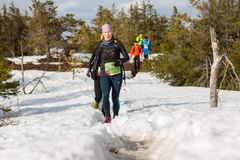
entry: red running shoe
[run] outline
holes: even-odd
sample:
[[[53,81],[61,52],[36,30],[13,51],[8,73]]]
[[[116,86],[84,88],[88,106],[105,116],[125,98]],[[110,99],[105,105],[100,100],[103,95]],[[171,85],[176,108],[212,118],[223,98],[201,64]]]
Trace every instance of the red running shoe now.
[[[105,120],[104,123],[111,123],[111,117],[107,116],[105,116]]]

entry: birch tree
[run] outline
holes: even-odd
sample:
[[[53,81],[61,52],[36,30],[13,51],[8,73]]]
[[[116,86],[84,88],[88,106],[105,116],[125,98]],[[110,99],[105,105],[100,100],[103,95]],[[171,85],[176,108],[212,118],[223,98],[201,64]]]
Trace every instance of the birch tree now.
[[[217,35],[215,29],[211,27],[210,27],[211,45],[212,45],[213,57],[213,62],[211,68],[210,86],[210,106],[213,107],[217,107],[218,103],[217,94],[218,85],[219,73],[220,68],[222,63],[221,62],[223,56],[220,52],[219,40],[217,39]]]

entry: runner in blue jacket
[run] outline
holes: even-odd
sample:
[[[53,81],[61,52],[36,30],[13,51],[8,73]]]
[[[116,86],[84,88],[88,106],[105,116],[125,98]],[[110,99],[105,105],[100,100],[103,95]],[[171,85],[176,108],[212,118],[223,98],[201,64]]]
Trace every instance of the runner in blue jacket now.
[[[143,51],[144,59],[148,59],[148,57],[151,51],[152,44],[151,43],[151,39],[150,41],[146,35],[145,39],[143,39],[141,44]]]

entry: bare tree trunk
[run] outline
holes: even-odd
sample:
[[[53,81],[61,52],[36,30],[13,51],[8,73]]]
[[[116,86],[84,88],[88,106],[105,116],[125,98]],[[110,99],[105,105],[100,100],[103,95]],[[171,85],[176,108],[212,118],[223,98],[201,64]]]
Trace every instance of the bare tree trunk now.
[[[221,66],[221,61],[223,56],[220,54],[220,50],[219,41],[218,41],[216,33],[214,28],[210,27],[210,32],[211,40],[213,55],[213,63],[211,67],[210,87],[210,106],[213,107],[217,107],[218,103],[217,94],[218,79],[219,75],[219,70]]]
[[[21,64],[22,78],[22,85],[23,93],[26,94],[25,88],[25,84],[24,69],[24,62],[23,47],[23,40],[22,38],[20,43],[21,51]]]
[[[62,56],[58,56],[58,63],[59,61],[58,69],[59,73],[61,70],[61,62]]]
[[[72,77],[74,81],[75,73],[75,69],[73,67],[73,77]]]
[[[47,54],[48,66],[51,60],[50,46],[50,32],[48,32],[46,41],[48,42],[46,42],[47,48]]]

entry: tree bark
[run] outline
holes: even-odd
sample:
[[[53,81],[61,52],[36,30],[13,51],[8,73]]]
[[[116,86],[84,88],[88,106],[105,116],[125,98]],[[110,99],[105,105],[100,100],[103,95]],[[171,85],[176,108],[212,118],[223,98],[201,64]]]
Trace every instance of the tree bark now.
[[[218,41],[216,33],[214,28],[210,27],[211,45],[212,45],[213,57],[213,63],[211,67],[210,85],[210,106],[213,107],[217,107],[218,103],[217,95],[218,83],[219,74],[219,70],[221,66],[221,61],[223,56],[220,54],[220,50],[219,41]]]
[[[22,79],[22,85],[23,93],[26,94],[25,88],[25,84],[24,69],[24,61],[23,46],[23,39],[22,37],[20,42],[21,52],[21,65]]]
[[[48,66],[51,60],[50,46],[50,37],[49,39],[50,35],[48,32],[47,41],[47,54]]]

